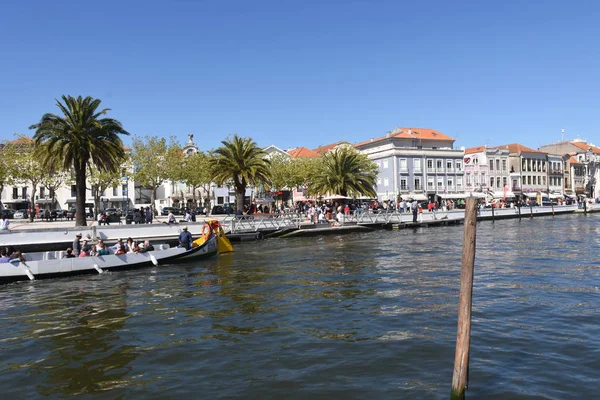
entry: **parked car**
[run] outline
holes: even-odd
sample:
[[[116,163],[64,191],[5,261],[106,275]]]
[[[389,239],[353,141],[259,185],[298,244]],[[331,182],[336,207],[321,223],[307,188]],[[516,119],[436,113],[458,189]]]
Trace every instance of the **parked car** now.
[[[66,218],[71,220],[75,218],[76,214],[76,208],[73,208],[68,211],[67,211],[65,216]],[[88,212],[86,212],[86,217],[93,217],[92,213]]]
[[[66,217],[67,211],[65,210],[59,209],[55,209],[57,210],[53,210],[52,212],[53,216],[55,213],[56,217],[57,218],[61,218],[61,219]]]
[[[219,205],[214,205],[211,212],[212,215],[221,214],[225,214],[226,212],[223,206]]]
[[[121,215],[121,211],[116,209],[117,208],[106,208],[104,211],[104,213],[108,216],[110,216],[115,215],[120,217]]]
[[[28,215],[27,210],[18,210],[13,214],[13,218],[16,219],[24,219],[28,217]]]
[[[163,207],[161,213],[162,216],[167,216],[170,210],[171,211],[172,211],[174,215],[182,215],[182,211],[180,208],[172,207]]]

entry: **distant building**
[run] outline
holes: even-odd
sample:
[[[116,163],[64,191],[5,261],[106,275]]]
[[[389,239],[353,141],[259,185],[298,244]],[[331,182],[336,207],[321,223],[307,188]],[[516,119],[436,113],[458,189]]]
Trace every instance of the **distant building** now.
[[[436,130],[424,128],[404,128],[398,127],[388,133],[384,136],[359,143],[354,146],[362,153],[365,154],[376,163],[379,169],[376,189],[378,200],[383,201],[396,201],[398,198],[435,201],[460,195],[464,196],[463,173],[463,150],[453,149],[454,139]]]
[[[481,146],[465,149],[464,162],[465,185],[464,187],[465,193],[470,194],[482,193],[489,198],[498,199],[503,199],[515,197],[510,184],[509,165],[509,150],[505,148]]]

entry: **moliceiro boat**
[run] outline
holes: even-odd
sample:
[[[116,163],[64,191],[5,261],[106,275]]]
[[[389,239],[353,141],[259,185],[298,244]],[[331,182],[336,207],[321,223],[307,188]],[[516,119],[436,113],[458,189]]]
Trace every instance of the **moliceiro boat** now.
[[[161,244],[154,246],[154,250],[144,252],[70,258],[63,258],[65,251],[59,251],[31,253],[23,253],[20,257],[4,263],[0,263],[0,283],[5,283],[22,280],[30,280],[93,273],[97,274],[109,271],[172,263],[196,261],[212,257],[220,254],[233,252],[233,248],[218,221],[207,221],[203,227],[202,234],[198,239],[194,240],[191,249],[187,250],[180,247],[171,247],[167,244]]]

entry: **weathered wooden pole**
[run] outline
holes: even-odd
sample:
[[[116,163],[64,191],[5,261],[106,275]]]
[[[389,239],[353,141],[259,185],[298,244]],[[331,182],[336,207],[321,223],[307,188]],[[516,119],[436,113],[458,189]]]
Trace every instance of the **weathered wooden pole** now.
[[[587,214],[587,202],[585,198],[584,197],[583,206],[584,210],[584,214]]]
[[[496,221],[495,220],[494,208],[495,208],[493,203],[492,205],[492,222]]]
[[[552,215],[555,216],[554,205],[553,201],[552,203],[551,201],[552,211]]]
[[[477,202],[475,198],[467,198],[465,209],[462,261],[458,316],[458,324],[454,367],[453,374],[451,396],[451,400],[460,399],[465,399],[465,392],[468,382],[469,353],[470,349],[471,321],[472,297],[476,240],[477,208]]]
[[[532,208],[533,206],[531,202],[530,203],[530,218],[533,218],[533,213],[532,209],[533,210]]]

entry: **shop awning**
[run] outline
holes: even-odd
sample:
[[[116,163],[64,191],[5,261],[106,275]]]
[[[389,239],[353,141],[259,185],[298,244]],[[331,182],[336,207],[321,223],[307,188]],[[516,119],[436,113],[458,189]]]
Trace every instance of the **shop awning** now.
[[[258,204],[267,204],[275,202],[275,201],[273,198],[269,197],[267,198],[256,198],[255,201]]]
[[[8,204],[25,203],[27,203],[30,202],[26,199],[11,199],[3,201],[3,203]]]
[[[446,199],[455,199],[464,198],[468,197],[468,195],[464,193],[442,193],[444,194],[439,194],[440,197]]]
[[[549,198],[552,199],[564,198],[563,197],[563,195],[559,194],[551,194],[553,193],[549,194]]]
[[[424,194],[410,194],[406,196],[402,196],[403,198],[412,199],[418,201],[423,201],[427,200],[427,196]]]
[[[51,199],[38,199],[34,202],[37,204],[50,204],[54,201]]]
[[[537,192],[530,192],[528,193],[523,193],[526,197],[533,198],[537,198],[538,194]]]

